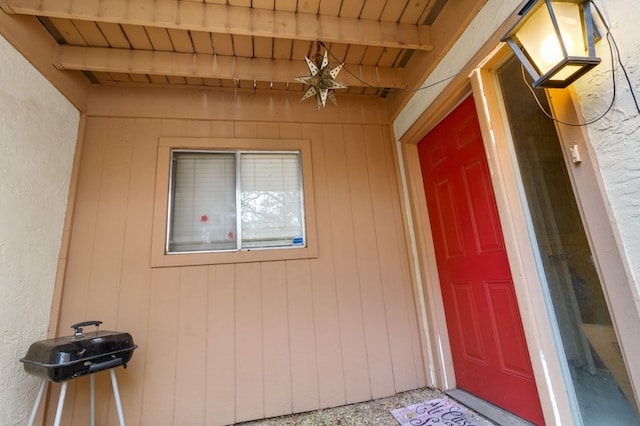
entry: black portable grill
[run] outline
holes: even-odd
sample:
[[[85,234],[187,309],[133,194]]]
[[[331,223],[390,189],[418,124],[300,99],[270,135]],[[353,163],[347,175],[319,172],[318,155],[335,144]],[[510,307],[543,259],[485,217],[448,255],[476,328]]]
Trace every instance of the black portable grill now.
[[[29,425],[34,423],[41,399],[48,381],[62,382],[61,390],[56,415],[55,426],[59,425],[66,392],[67,381],[85,375],[90,375],[91,381],[91,424],[94,425],[95,411],[95,383],[93,373],[109,369],[121,426],[124,422],[117,383],[113,368],[122,365],[125,369],[137,346],[134,344],[132,336],[128,333],[97,330],[102,321],[85,321],[70,326],[75,330],[74,335],[38,341],[31,345],[25,357],[20,360],[24,365],[24,369],[27,373],[40,377],[42,381],[35,405],[33,409]],[[83,333],[83,327],[96,325],[96,330],[88,333]]]

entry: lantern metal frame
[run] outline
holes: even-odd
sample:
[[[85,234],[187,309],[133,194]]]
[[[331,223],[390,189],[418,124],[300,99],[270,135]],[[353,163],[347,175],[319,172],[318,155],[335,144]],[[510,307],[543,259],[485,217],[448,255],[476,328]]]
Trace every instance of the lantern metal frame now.
[[[570,56],[564,41],[553,5],[554,1],[550,0],[529,0],[518,14],[520,17],[510,30],[503,37],[501,41],[506,42],[527,71],[533,79],[533,87],[556,88],[564,88],[571,84],[601,62],[600,58],[596,57],[595,46],[597,30],[594,24],[590,0],[566,0],[562,2],[578,4],[581,17],[582,36],[587,56]],[[540,73],[540,67],[536,64],[516,37],[517,32],[526,25],[529,19],[540,7],[547,7],[550,18],[564,58],[544,74]],[[552,79],[566,66],[576,66],[580,68],[563,80]]]

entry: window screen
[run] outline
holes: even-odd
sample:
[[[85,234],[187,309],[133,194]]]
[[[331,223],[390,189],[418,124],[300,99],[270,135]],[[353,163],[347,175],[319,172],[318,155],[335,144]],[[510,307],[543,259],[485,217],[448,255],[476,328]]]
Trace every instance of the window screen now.
[[[303,194],[299,152],[254,152],[232,151],[217,152],[195,151],[172,151],[170,212],[167,253],[221,251],[278,247],[304,246],[304,227]]]

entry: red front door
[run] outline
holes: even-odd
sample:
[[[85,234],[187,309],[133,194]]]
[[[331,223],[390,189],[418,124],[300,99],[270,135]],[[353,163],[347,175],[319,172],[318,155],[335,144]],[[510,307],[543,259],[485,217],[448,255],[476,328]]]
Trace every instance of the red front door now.
[[[419,143],[418,149],[434,243],[446,317],[458,387],[535,423],[542,424],[543,418],[519,313],[494,196],[473,99],[469,97]]]

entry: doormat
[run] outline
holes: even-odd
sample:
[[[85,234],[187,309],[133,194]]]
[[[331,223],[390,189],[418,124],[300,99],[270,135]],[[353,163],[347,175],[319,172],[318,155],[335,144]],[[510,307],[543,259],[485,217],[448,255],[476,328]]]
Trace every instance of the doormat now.
[[[432,425],[453,426],[491,426],[494,424],[475,414],[465,407],[459,404],[453,400],[445,397],[445,398],[432,399],[406,407],[395,409],[390,411],[396,420],[403,426],[428,426]]]

